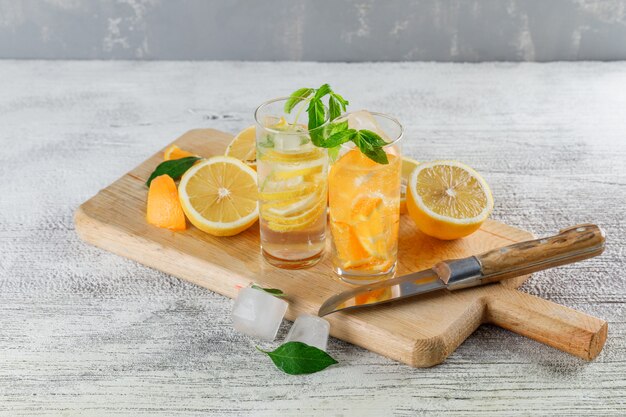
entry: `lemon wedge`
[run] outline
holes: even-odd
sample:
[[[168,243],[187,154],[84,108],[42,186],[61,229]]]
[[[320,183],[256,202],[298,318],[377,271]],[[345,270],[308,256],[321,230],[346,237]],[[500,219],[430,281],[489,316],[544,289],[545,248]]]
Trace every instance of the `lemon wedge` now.
[[[410,175],[415,168],[419,163],[419,162],[410,158],[402,156],[401,177],[401,182],[400,205],[400,213],[403,214],[407,212],[406,201],[406,193],[409,179]]]
[[[238,159],[242,161],[252,168],[256,170],[256,127],[253,125],[244,129],[237,134],[230,143],[225,151],[225,155]]]

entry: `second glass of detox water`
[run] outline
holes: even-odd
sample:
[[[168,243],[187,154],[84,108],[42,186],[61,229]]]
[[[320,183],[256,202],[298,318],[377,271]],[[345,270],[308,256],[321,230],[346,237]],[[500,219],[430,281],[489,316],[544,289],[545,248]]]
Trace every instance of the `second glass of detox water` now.
[[[267,102],[258,107],[255,113],[256,126],[257,170],[259,193],[259,215],[261,246],[264,257],[271,264],[278,267],[292,269],[306,268],[315,264],[321,259],[324,250],[326,229],[328,154],[326,149],[315,147],[311,141],[311,134],[315,134],[325,128],[326,123],[311,133],[308,129],[308,116],[303,105],[296,106],[290,114],[284,113],[284,105],[288,98],[279,98]],[[324,109],[326,122],[328,121],[328,110]]]
[[[341,145],[339,156],[332,164],[329,176],[329,195],[330,225],[332,237],[332,260],[334,269],[343,281],[354,284],[365,284],[392,277],[396,267],[400,213],[401,169],[401,141],[403,134],[403,128],[395,118],[384,114],[364,111],[357,111],[343,116],[335,122],[348,121],[348,126],[357,130],[364,129],[376,132],[387,144],[382,148],[387,156],[388,164],[380,164],[368,158],[351,142]]]

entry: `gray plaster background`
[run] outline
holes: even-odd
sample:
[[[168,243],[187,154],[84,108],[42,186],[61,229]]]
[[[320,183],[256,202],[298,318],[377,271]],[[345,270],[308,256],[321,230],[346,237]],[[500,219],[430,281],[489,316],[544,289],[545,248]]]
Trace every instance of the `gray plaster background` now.
[[[240,60],[383,61],[493,61],[611,60],[626,59],[626,0],[310,0],[0,0],[0,58],[89,59]]]

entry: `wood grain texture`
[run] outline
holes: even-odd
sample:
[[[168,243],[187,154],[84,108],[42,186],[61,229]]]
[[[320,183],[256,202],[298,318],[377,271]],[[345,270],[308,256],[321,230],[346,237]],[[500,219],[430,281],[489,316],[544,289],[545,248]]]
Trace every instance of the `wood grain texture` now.
[[[75,217],[76,232],[87,242],[232,298],[237,298],[239,288],[256,283],[267,288],[281,288],[287,295],[290,305],[285,318],[293,321],[300,313],[315,314],[326,299],[350,287],[337,281],[328,255],[312,268],[300,271],[279,269],[266,264],[260,255],[258,224],[231,238],[209,236],[197,229],[175,232],[151,227],[145,220],[147,190],[145,184],[151,173],[163,160],[163,149],[78,207]],[[529,296],[513,294],[507,288],[521,285],[528,277],[517,274],[514,280],[500,282],[485,295],[484,288],[466,289],[461,296],[443,290],[419,300],[413,299],[377,308],[334,314],[325,318],[331,323],[331,335],[415,367],[428,367],[442,363],[485,318],[491,304],[496,303],[490,322],[588,360],[595,358],[605,343],[607,326],[605,321]],[[486,274],[495,274],[516,268],[526,268],[535,273],[534,263],[588,249],[602,249],[604,244],[603,232],[595,226],[586,226],[582,232],[572,229],[550,238],[531,241],[532,234],[489,219],[472,236],[455,241],[442,241],[428,237],[417,230],[407,214],[401,217],[398,251],[398,275],[425,270],[443,260],[464,258],[486,251],[478,257]],[[232,135],[212,129],[194,129],[169,144],[201,156],[221,155],[232,139]],[[564,259],[556,259],[554,266],[562,264]],[[510,303],[516,308],[506,309]]]
[[[592,224],[582,224],[569,227],[552,236],[548,236],[538,239],[514,244],[503,248],[491,250],[476,256],[481,265],[482,272],[485,276],[480,282],[487,283],[494,282],[521,274],[528,274],[542,270],[580,261],[599,255],[605,250],[605,234],[601,228]]]
[[[623,416],[626,412],[626,261],[624,202],[626,198],[626,63],[484,64],[375,64],[124,62],[0,62],[0,272],[0,416],[268,416],[287,415],[310,416],[529,416]],[[352,108],[383,109],[401,119],[407,131],[403,152],[419,160],[457,159],[476,168],[490,182],[496,202],[493,218],[545,237],[568,225],[593,222],[605,228],[608,248],[600,257],[535,274],[520,288],[525,292],[608,320],[609,330],[605,348],[595,361],[589,363],[491,325],[480,326],[442,365],[425,369],[411,368],[332,337],[328,349],[341,364],[311,376],[289,377],[275,370],[273,364],[255,353],[254,341],[231,330],[230,299],[80,242],[73,225],[73,212],[84,201],[147,158],[155,150],[189,129],[210,127],[234,133],[253,123],[254,105],[299,87],[327,82],[351,100]],[[277,340],[285,336],[289,325],[283,324]]]

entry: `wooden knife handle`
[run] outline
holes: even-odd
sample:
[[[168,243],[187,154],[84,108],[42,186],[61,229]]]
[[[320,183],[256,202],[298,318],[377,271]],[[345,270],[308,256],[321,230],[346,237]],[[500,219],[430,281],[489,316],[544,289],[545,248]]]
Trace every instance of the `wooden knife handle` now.
[[[592,360],[599,354],[603,347],[607,337],[607,323],[603,320],[569,308],[516,290],[503,288],[495,295],[487,298],[487,308],[484,321],[504,328],[547,345],[587,360]]]
[[[593,224],[581,224],[563,230],[557,235],[551,237],[522,242],[486,252],[476,256],[482,267],[483,278],[480,280],[483,284],[493,282],[512,277],[523,275],[589,258],[600,254],[604,250],[605,236],[601,228]]]

